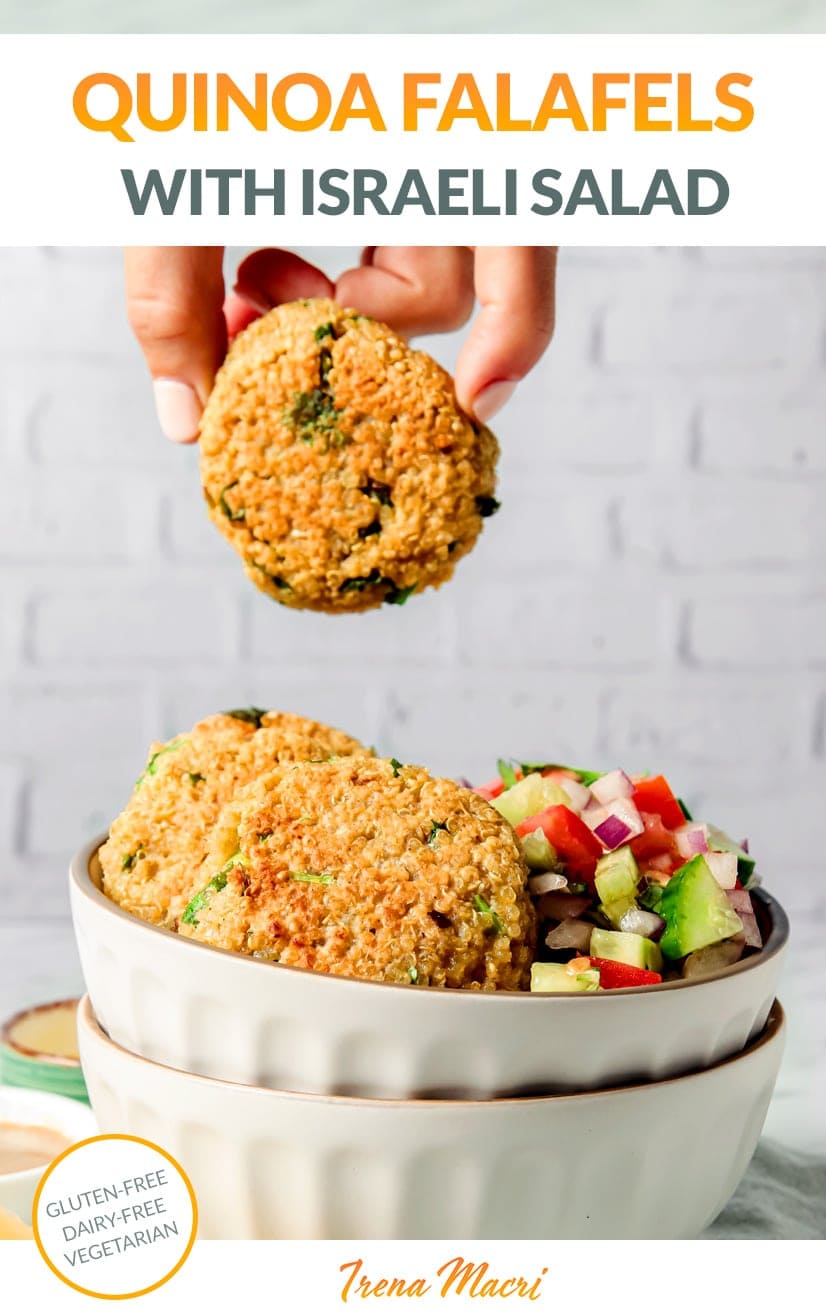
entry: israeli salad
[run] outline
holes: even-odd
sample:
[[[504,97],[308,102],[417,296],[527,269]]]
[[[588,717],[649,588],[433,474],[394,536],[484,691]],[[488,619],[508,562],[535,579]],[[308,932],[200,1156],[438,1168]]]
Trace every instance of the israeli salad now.
[[[529,883],[540,921],[539,956],[532,968],[531,991],[586,992],[658,985],[662,981],[707,976],[762,948],[762,937],[749,887],[756,885],[755,864],[745,841],[740,845],[710,823],[695,820],[663,775],[630,775],[620,769],[599,773],[553,764],[516,764],[500,760],[496,779],[475,789],[513,825],[531,872]]]

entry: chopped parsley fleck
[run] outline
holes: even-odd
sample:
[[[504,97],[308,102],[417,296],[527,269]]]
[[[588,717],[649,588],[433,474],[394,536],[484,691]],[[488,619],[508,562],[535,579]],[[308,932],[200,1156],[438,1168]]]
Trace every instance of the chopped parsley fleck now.
[[[414,594],[418,586],[417,583],[407,587],[401,588],[397,587],[392,581],[388,581],[389,586],[388,591],[383,601],[387,604],[400,605],[404,605],[409,598]]]
[[[187,772],[186,774],[191,785],[193,786],[205,781],[206,777],[200,772]]]
[[[448,828],[446,822],[438,822],[431,819],[431,829],[427,839],[427,844],[434,848],[440,832],[447,832]]]
[[[394,778],[398,777],[404,765],[394,757],[390,759],[390,765],[392,769]]]
[[[174,740],[157,751],[151,756],[143,772],[136,782],[136,789],[142,785],[147,777],[156,775],[158,771],[158,761],[163,755],[173,751],[180,747],[186,742],[186,737],[179,737]]]
[[[501,504],[495,497],[488,495],[480,495],[475,498],[476,507],[481,517],[487,518],[495,514],[500,508]]]
[[[383,578],[378,570],[374,568],[368,576],[358,577],[354,577],[343,582],[339,588],[339,593],[356,592],[362,592],[368,587],[384,583]]]
[[[222,714],[228,716],[240,721],[251,724],[257,729],[261,729],[262,719],[266,714],[266,710],[254,707],[239,709],[229,710]]]
[[[326,386],[328,382],[330,372],[332,368],[333,362],[332,352],[326,348],[321,351],[319,358],[320,379],[322,386]]]
[[[367,496],[377,499],[381,505],[388,506],[392,506],[391,491],[390,486],[368,478],[365,484],[360,486],[360,491]]]
[[[341,447],[348,441],[338,428],[338,423],[343,411],[335,407],[331,393],[320,387],[305,393],[295,392],[292,404],[287,408],[284,414],[285,423],[305,442],[312,444],[318,434],[334,446]]]
[[[560,764],[550,763],[521,763],[521,769],[524,775],[536,772],[541,772],[553,770],[573,772],[579,781],[588,787],[601,777],[604,773],[574,768]]]
[[[417,967],[411,966],[408,970],[408,974],[411,984],[418,984],[418,971]]]
[[[334,337],[333,326],[331,322],[327,322],[317,326],[314,331],[314,338],[317,342],[322,340],[326,337]]]
[[[328,885],[335,880],[334,874],[328,873],[296,872],[290,872],[289,875],[290,880],[301,882]]]
[[[131,871],[139,860],[145,856],[145,852],[141,846],[137,850],[132,853],[123,856],[121,866],[121,870],[125,872]]]
[[[402,606],[416,590],[417,584],[407,587],[398,587],[395,582],[387,577],[382,576],[378,569],[374,568],[367,576],[355,577],[345,581],[339,586],[339,592],[343,593],[352,592],[361,592],[370,587],[384,587],[386,591],[383,602]]]
[[[436,925],[443,929],[448,929],[452,925],[449,917],[443,913],[437,910],[430,910],[428,916],[433,920]]]
[[[265,576],[276,588],[288,591],[292,591],[292,586],[282,577],[264,571],[263,568],[259,568]]]
[[[229,872],[236,866],[245,866],[246,860],[238,850],[211,879],[203,889],[193,896],[182,915],[181,921],[190,925],[197,926],[199,921],[196,916],[207,904],[213,891],[219,892],[227,886]]]
[[[358,533],[358,537],[362,539],[368,538],[380,533],[382,529],[381,521],[377,519],[366,526],[359,528]]]
[[[505,929],[501,919],[491,908],[489,904],[478,894],[474,897],[473,904],[474,908],[477,912],[491,917],[493,926],[497,934],[503,934]]]
[[[234,510],[231,508],[226,499],[226,494],[237,486],[238,481],[235,482],[225,487],[219,496],[219,505],[222,512],[227,516],[230,521],[245,521],[246,513],[245,509],[241,508]]]
[[[518,779],[516,771],[512,764],[506,760],[500,758],[497,761],[497,771],[506,789],[508,789],[515,785]]]

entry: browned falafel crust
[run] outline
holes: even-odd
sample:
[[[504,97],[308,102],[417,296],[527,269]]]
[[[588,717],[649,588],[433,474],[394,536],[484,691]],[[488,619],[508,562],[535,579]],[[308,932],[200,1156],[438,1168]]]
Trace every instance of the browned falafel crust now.
[[[483,989],[522,989],[528,986],[535,942],[535,917],[527,886],[527,869],[513,829],[484,799],[451,781],[432,777],[426,770],[372,757],[280,767],[250,785],[224,811],[215,831],[200,885],[179,923],[180,932],[210,945],[316,971],[406,984]]]
[[[249,708],[207,717],[171,741],[152,743],[146,765],[124,810],[112,824],[109,837],[99,852],[104,892],[126,910],[150,922],[173,926],[185,905],[208,847],[210,834],[223,806],[243,787],[279,763],[368,751],[355,739],[336,729],[293,714]]]
[[[201,476],[210,517],[240,555],[247,574],[258,587],[286,606],[329,612],[359,611],[394,602],[450,579],[457,561],[473,548],[486,516],[495,511],[496,438],[457,407],[451,376],[427,354],[413,349],[388,327],[322,298],[280,305],[237,336],[216,379],[201,422]]]

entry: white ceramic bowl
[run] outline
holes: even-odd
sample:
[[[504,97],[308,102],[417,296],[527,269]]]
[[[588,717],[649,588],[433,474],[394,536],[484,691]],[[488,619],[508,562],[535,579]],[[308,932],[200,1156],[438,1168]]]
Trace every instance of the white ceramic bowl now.
[[[26,1088],[0,1086],[0,1123],[14,1123],[44,1126],[61,1133],[72,1143],[94,1135],[98,1131],[93,1112],[78,1100]],[[47,1166],[43,1165],[11,1174],[0,1174],[0,1206],[15,1213],[27,1224],[31,1219],[31,1207],[37,1185]]]
[[[788,933],[787,917],[772,898],[759,896],[770,934],[763,951],[711,979],[606,993],[574,995],[460,991],[382,984],[285,967],[210,948],[151,925],[123,911],[98,890],[97,840],[82,850],[72,863],[70,890],[74,924],[87,989],[102,1027],[116,1043],[151,1060],[205,1076],[290,1091],[389,1098],[448,1096],[484,1099],[512,1094],[583,1091],[620,1083],[662,1078],[706,1067],[740,1051],[763,1027],[776,991]]]
[[[102,1130],[144,1136],[171,1152],[190,1174],[199,1202],[201,1236],[214,1238],[483,1239],[689,1238],[697,1236],[724,1206],[743,1175],[758,1140],[780,1064],[784,1029],[782,1010],[776,1004],[763,1035],[743,1053],[704,1072],[662,1082],[580,1095],[485,1101],[385,1101],[287,1093],[203,1078],[150,1062],[115,1045],[100,1029],[87,1000],[79,1012],[80,1053],[90,1096]]]

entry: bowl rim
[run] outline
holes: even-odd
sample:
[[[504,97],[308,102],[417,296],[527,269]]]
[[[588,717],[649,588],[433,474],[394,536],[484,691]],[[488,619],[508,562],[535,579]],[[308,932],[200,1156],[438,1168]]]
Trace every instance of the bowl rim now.
[[[709,1066],[666,1078],[599,1088],[591,1091],[538,1095],[495,1097],[480,1100],[468,1098],[389,1098],[300,1092],[208,1077],[173,1067],[134,1053],[113,1040],[103,1029],[95,1014],[90,997],[86,994],[81,1000],[78,1012],[79,1030],[89,1030],[97,1043],[116,1051],[129,1062],[142,1066],[147,1065],[163,1072],[223,1091],[244,1091],[320,1105],[399,1108],[410,1107],[429,1109],[484,1109],[490,1107],[539,1105],[597,1099],[642,1090],[648,1091],[706,1077],[753,1056],[762,1049],[782,1041],[786,1031],[786,1014],[778,998],[774,999],[762,1031],[744,1049]]]
[[[472,1008],[472,1001],[510,1001],[517,999],[528,1001],[567,1000],[580,1002],[579,1007],[587,1007],[597,1002],[605,1009],[607,1001],[635,995],[658,996],[666,992],[713,987],[719,981],[740,975],[767,962],[785,949],[789,938],[789,922],[787,914],[777,900],[760,886],[750,891],[763,906],[771,921],[771,932],[760,951],[708,976],[600,992],[565,993],[506,990],[478,991],[431,987],[414,992],[417,1000],[463,1000]],[[338,984],[338,989],[380,989],[411,994],[409,985],[320,972],[311,969],[259,960],[246,955],[204,944],[142,919],[119,906],[101,891],[91,874],[91,865],[108,836],[104,833],[87,842],[74,856],[70,865],[70,883],[84,897],[107,912],[131,925],[173,940],[182,952],[218,955],[244,966],[237,971],[278,972]]]
[[[79,1058],[56,1055],[48,1051],[36,1050],[23,1045],[12,1037],[12,1031],[20,1021],[32,1015],[70,1006],[77,1013],[80,1002],[80,996],[27,1007],[18,1011],[5,1020],[0,1031],[0,1045],[32,1063],[52,1067],[59,1067],[79,1070],[80,1066]]]
[[[8,1092],[20,1099],[21,1104],[30,1104],[33,1116],[39,1114],[46,1120],[54,1102],[68,1115],[77,1116],[79,1122],[88,1122],[88,1128],[78,1136],[68,1131],[65,1125],[55,1128],[73,1144],[83,1136],[92,1135],[98,1129],[94,1113],[89,1106],[63,1094],[34,1088],[18,1087],[10,1084],[0,1083],[0,1099]],[[48,1166],[47,1162],[29,1168],[6,1174],[0,1173],[0,1187],[21,1182],[33,1175],[37,1179],[43,1174]],[[15,1122],[23,1122],[19,1118]],[[82,1004],[82,998],[77,1005]],[[53,1125],[58,1120],[52,1120]]]

